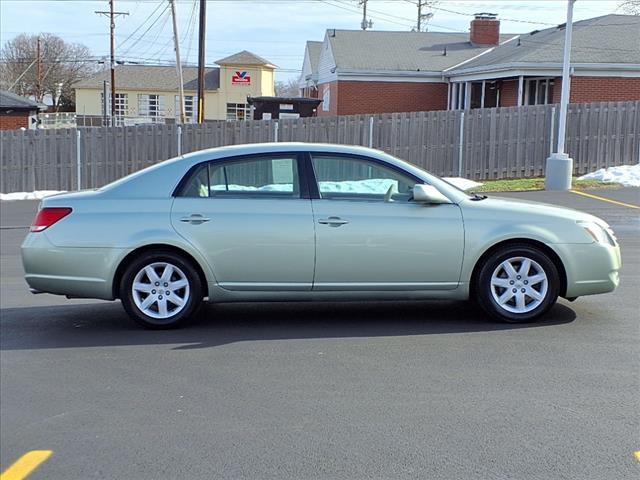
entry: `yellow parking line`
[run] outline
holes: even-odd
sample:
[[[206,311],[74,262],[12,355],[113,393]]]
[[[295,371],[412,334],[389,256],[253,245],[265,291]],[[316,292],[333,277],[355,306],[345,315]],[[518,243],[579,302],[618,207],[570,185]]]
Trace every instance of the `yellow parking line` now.
[[[634,209],[640,209],[640,206],[635,205],[622,202],[591,194],[579,191],[574,190],[570,190],[572,193],[590,198],[622,206]]]
[[[636,459],[636,460],[640,462],[640,450],[635,452],[634,451],[634,455]]]
[[[33,471],[37,469],[39,465],[45,461],[51,456],[53,452],[49,450],[35,450],[28,452],[22,456],[0,475],[0,480],[22,480],[28,477]]]

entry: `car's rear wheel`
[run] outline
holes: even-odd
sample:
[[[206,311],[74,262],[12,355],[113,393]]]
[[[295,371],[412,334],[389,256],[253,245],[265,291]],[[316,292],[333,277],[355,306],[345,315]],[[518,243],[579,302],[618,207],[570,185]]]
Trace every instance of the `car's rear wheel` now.
[[[500,320],[514,323],[534,321],[550,309],[556,302],[559,292],[560,281],[558,271],[552,260],[543,251],[528,245],[512,245],[499,250],[489,256],[481,267],[475,287],[477,298],[481,306],[489,315]]]
[[[124,309],[134,321],[147,328],[156,329],[174,328],[183,323],[195,313],[202,301],[202,286],[198,273],[190,262],[181,256],[171,252],[158,252],[146,252],[129,264],[124,273],[120,285],[120,296]]]

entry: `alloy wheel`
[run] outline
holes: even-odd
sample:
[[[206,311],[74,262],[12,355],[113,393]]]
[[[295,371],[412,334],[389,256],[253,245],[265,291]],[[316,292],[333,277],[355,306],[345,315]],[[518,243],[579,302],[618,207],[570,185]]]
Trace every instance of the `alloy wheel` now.
[[[546,297],[549,283],[546,273],[539,263],[527,257],[512,257],[501,262],[495,269],[491,277],[491,293],[497,305],[508,312],[519,314],[530,312],[538,307]]]
[[[156,262],[143,267],[135,276],[132,285],[132,294],[135,305],[144,314],[155,319],[169,319],[183,310],[189,299],[190,291],[190,286],[188,278],[180,268],[168,262]]]

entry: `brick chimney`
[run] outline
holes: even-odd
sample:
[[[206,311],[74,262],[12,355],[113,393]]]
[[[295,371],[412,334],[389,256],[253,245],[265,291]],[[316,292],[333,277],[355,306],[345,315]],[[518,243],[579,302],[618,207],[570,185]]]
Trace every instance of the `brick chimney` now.
[[[470,29],[470,42],[474,45],[498,45],[499,41],[499,29],[500,23],[496,14],[486,13],[477,13],[471,22]]]

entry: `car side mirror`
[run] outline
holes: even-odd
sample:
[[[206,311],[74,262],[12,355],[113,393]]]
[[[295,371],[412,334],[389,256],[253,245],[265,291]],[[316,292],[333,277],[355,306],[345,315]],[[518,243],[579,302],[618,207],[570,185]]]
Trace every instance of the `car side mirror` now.
[[[436,204],[451,203],[449,199],[438,190],[434,186],[425,184],[416,184],[413,189],[413,200],[418,203],[432,204]]]

